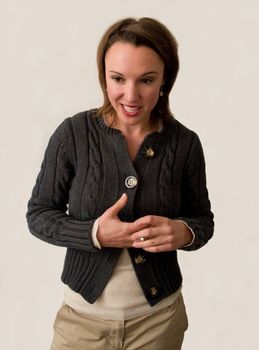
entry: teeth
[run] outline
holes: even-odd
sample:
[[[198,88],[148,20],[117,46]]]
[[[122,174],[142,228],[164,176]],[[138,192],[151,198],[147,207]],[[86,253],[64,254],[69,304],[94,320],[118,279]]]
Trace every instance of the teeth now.
[[[140,108],[141,107],[131,107],[124,105],[123,104],[124,109],[128,112],[129,112],[129,113],[138,111]]]

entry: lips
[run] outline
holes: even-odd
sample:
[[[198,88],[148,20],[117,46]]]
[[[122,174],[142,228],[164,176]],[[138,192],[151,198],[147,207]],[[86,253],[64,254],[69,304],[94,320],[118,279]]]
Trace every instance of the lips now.
[[[125,114],[132,116],[134,116],[138,114],[141,108],[140,106],[132,106],[121,104],[123,110]]]

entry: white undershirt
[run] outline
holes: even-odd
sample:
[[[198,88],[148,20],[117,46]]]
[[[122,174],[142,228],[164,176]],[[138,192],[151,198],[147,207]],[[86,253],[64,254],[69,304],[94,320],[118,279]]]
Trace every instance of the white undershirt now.
[[[127,248],[123,250],[110,279],[104,290],[94,304],[88,303],[80,294],[75,292],[66,286],[65,290],[64,303],[68,305],[78,312],[102,318],[102,319],[121,320],[126,320],[157,311],[174,303],[181,291],[181,287],[177,292],[162,300],[155,305],[151,307],[148,303],[139,284],[130,259]]]

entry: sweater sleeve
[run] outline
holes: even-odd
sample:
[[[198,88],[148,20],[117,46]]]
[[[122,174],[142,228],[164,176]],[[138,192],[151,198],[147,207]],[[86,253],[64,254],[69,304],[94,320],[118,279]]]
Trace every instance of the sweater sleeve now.
[[[183,250],[190,251],[197,250],[207,243],[210,238],[212,237],[214,229],[214,222],[213,220],[214,216],[212,212],[206,184],[205,161],[202,146],[198,136],[194,133],[192,144],[185,167],[182,190],[182,202],[181,217],[176,218],[183,221],[191,228],[194,233],[195,237],[192,244],[181,248]]]
[[[30,232],[39,239],[54,245],[90,251],[99,251],[93,245],[91,233],[95,220],[83,221],[77,219],[67,214],[69,193],[70,187],[75,171],[75,156],[74,145],[69,125],[68,117],[56,130],[50,139],[44,157],[31,197],[28,203],[28,208],[26,216]]]

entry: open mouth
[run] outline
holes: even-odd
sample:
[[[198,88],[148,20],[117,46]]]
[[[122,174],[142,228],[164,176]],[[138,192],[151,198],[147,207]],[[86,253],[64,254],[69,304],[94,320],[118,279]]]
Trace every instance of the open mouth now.
[[[130,106],[122,104],[121,105],[123,109],[125,113],[126,112],[127,115],[134,115],[138,114],[139,110],[140,112],[141,107],[139,106]]]

